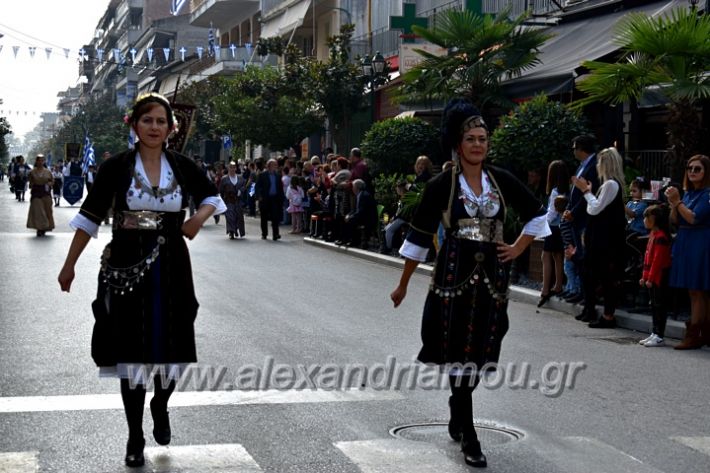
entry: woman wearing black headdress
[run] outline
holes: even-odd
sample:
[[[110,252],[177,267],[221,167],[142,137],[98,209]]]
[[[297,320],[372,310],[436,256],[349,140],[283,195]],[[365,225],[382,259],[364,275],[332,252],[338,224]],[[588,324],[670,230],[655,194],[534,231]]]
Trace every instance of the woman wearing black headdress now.
[[[474,429],[472,407],[472,393],[480,379],[481,368],[498,362],[502,340],[508,329],[507,303],[510,262],[522,253],[534,238],[548,236],[550,231],[545,218],[545,209],[524,184],[506,170],[485,164],[488,147],[489,131],[477,108],[462,100],[454,100],[445,109],[442,130],[442,143],[445,151],[454,153],[456,164],[429,181],[405,242],[400,250],[406,261],[400,283],[390,296],[396,308],[406,296],[409,279],[419,263],[424,260],[440,223],[444,225],[446,237],[439,250],[423,314],[421,334],[423,346],[417,358],[422,363],[445,365],[449,371],[451,389],[449,433],[454,440],[460,441],[466,463],[475,467],[485,467],[487,463]],[[515,209],[525,227],[512,245],[503,242],[503,226],[508,205]]]

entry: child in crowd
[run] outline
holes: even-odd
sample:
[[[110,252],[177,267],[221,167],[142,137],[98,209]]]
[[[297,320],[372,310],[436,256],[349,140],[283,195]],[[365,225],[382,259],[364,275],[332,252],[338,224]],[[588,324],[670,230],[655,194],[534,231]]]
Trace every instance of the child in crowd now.
[[[667,298],[668,279],[671,265],[671,242],[669,224],[669,212],[667,207],[662,205],[653,205],[644,210],[644,226],[651,231],[645,254],[642,277],[639,283],[649,289],[651,301],[653,322],[652,332],[650,336],[640,341],[639,344],[648,347],[664,346],[664,334],[667,316],[665,302]]]
[[[631,232],[635,233],[639,236],[644,236],[648,234],[648,231],[644,225],[644,212],[648,206],[648,204],[642,200],[643,181],[637,177],[629,186],[630,196],[630,200],[627,202],[625,211],[628,221],[627,232]]]
[[[302,233],[302,221],[304,209],[303,204],[304,196],[304,192],[301,186],[301,178],[297,176],[291,176],[288,188],[286,192],[286,197],[289,204],[287,211],[291,215],[292,229],[291,234]]]

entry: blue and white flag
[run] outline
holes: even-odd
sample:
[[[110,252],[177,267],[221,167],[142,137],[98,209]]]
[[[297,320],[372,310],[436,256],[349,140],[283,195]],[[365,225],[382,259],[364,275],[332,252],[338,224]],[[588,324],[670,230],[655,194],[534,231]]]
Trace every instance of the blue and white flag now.
[[[83,158],[82,163],[82,171],[85,175],[88,171],[89,166],[95,166],[96,163],[94,149],[88,134],[88,132],[85,137]]]
[[[214,31],[213,32],[212,24],[210,24],[210,27],[208,33],[208,53],[210,56],[214,55],[215,50],[216,46]]]

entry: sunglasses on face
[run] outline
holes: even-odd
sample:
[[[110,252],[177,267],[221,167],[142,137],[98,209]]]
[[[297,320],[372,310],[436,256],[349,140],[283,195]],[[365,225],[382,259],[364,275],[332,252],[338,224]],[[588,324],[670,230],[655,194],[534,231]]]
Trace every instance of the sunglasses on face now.
[[[700,173],[704,171],[704,168],[701,166],[689,166],[686,168],[688,173]]]

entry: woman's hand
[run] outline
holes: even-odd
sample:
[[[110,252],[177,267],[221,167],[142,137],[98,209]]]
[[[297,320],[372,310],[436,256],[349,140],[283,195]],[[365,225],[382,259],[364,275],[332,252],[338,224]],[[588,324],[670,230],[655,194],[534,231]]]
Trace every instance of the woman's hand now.
[[[190,240],[194,239],[197,234],[200,230],[202,226],[202,222],[200,222],[200,219],[197,219],[193,216],[184,222],[181,228],[182,234]]]
[[[407,289],[406,286],[398,285],[396,289],[391,293],[390,297],[394,304],[394,308],[397,308],[405,298],[407,293]]]
[[[503,262],[511,261],[518,257],[524,250],[524,247],[517,245],[510,245],[503,243],[499,243],[497,249],[498,259]]]
[[[577,177],[573,176],[571,179],[575,187],[576,187],[581,191],[584,193],[589,192],[591,192],[592,186],[590,182],[585,179],[581,177]]]
[[[664,193],[667,199],[670,206],[675,207],[681,201],[680,194],[677,188],[671,186],[666,189]]]
[[[65,264],[62,268],[58,276],[58,280],[60,287],[63,292],[70,292],[70,288],[75,276],[74,267]]]

